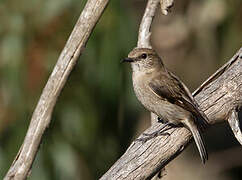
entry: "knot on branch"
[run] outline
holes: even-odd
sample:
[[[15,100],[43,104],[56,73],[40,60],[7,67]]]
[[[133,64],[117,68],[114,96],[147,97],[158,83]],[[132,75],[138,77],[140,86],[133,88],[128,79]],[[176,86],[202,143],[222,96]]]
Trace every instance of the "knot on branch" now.
[[[170,10],[173,6],[174,5],[174,1],[172,0],[160,0],[160,5],[161,11],[163,15],[167,15],[168,13],[169,11],[170,13]]]

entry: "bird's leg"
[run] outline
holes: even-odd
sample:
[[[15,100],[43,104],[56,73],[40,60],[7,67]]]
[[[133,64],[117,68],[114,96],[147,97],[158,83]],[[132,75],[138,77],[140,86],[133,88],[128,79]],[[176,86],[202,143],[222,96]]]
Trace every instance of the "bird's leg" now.
[[[169,122],[159,117],[157,119],[158,124],[159,123],[165,124],[169,123]],[[172,125],[171,122],[170,125]]]
[[[143,135],[148,136],[156,137],[160,135],[168,135],[169,137],[170,134],[164,131],[166,131],[170,129],[176,125],[173,124],[168,122],[164,124],[163,124],[161,128],[156,131],[152,133],[143,133]]]
[[[157,119],[158,124],[159,123],[164,123],[164,120],[159,117]]]
[[[145,142],[155,137],[160,136],[169,136],[171,135],[167,132],[164,132],[174,127],[175,125],[171,123],[167,122],[168,123],[163,124],[158,130],[152,133],[143,133],[144,137],[145,135],[146,137],[136,139],[138,140],[136,141],[140,141],[144,143]]]

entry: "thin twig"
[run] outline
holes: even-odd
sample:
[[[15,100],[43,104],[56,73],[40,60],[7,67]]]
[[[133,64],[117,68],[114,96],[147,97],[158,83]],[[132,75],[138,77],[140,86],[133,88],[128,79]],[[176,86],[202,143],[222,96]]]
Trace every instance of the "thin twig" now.
[[[160,3],[161,12],[165,15],[169,14],[168,13],[168,12],[173,5],[173,0],[148,0],[143,17],[140,24],[138,38],[137,47],[142,48],[151,48],[150,39],[151,31],[150,33],[151,26],[157,7],[159,4]]]
[[[149,0],[147,3],[143,17],[140,25],[138,38],[137,47],[142,48],[151,48],[150,41],[150,37],[151,33],[150,30],[151,24],[153,20],[153,18],[155,14],[156,9],[159,3],[159,0]]]
[[[58,97],[71,71],[75,65],[78,58],[81,52],[82,52],[91,33],[103,12],[109,0],[88,0],[67,42],[61,54],[47,83],[44,89],[37,105],[34,112],[26,135],[23,143],[16,157],[4,179],[5,180],[15,179],[20,180],[25,179],[29,173],[33,162],[36,156],[43,134],[51,121],[51,117],[53,109],[56,103]]]

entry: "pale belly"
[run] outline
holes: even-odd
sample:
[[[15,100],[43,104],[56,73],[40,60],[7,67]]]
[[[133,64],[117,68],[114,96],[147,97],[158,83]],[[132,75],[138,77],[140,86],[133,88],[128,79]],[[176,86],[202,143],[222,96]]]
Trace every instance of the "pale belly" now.
[[[163,120],[174,124],[178,124],[181,123],[187,119],[190,118],[191,114],[191,113],[180,107],[176,105],[164,100],[153,93],[151,89],[148,88],[150,87],[145,87],[140,85],[138,86],[134,84],[134,90],[136,95],[138,99],[146,109],[154,113],[158,116]]]

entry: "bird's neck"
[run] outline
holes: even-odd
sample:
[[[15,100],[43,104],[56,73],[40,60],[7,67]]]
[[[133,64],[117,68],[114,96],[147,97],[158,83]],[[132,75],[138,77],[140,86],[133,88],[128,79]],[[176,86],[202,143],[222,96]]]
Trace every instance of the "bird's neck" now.
[[[157,68],[148,68],[150,69],[145,69],[144,71],[144,69],[139,71],[137,70],[133,70],[133,77],[148,77],[146,78],[151,77],[158,72],[159,72],[159,69]]]

